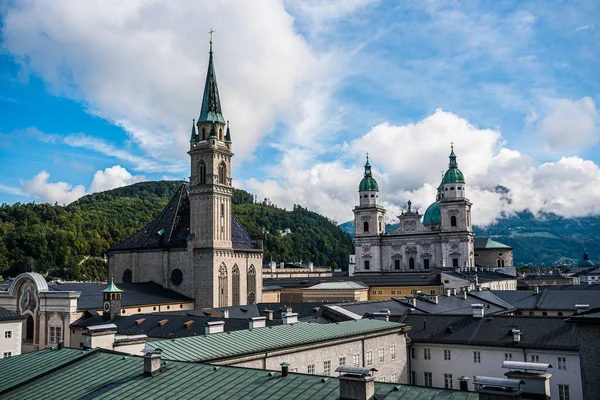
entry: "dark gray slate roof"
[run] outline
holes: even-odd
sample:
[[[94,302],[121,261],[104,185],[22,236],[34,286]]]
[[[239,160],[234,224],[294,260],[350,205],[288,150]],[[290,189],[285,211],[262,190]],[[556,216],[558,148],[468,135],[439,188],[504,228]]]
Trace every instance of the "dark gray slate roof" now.
[[[2,307],[0,307],[0,321],[1,321],[17,320],[27,318],[19,315]]]
[[[263,280],[263,285],[275,285],[283,288],[298,287],[309,287],[320,283],[339,282],[352,282],[363,283],[369,287],[386,286],[432,286],[441,285],[440,275],[417,273],[385,273],[381,274],[366,274],[351,276],[311,277],[275,278]]]
[[[600,293],[593,289],[589,289],[587,285],[579,286],[571,285],[567,287],[544,287],[539,289],[538,295],[532,290],[504,291],[491,291],[494,295],[511,304],[517,309],[556,310],[570,310],[575,311],[575,304],[584,304],[588,305],[592,308],[600,307]]]
[[[189,185],[182,184],[158,217],[157,217],[143,228],[124,241],[113,246],[110,251],[134,250],[166,248],[185,248],[187,245],[187,239],[190,232],[190,216]],[[257,247],[236,219],[232,217],[232,247],[235,249],[257,249]]]
[[[449,269],[443,271],[444,273],[458,278],[465,279],[472,282],[475,282],[475,277],[477,277],[478,282],[486,282],[502,280],[516,280],[517,278],[513,276],[498,272],[488,271],[486,270],[458,272]]]
[[[161,285],[153,282],[145,282],[143,283],[119,283],[118,286],[123,291],[122,300],[122,306],[127,307],[131,306],[188,301],[194,300],[168,289],[163,288]],[[107,283],[62,283],[49,285],[49,290],[54,291],[76,291],[81,292],[77,306],[79,310],[96,309],[101,309],[103,300],[102,291],[107,287]]]
[[[441,343],[478,345],[523,348],[570,350],[577,351],[577,335],[574,324],[567,323],[562,317],[501,316],[485,317],[483,319],[470,316],[442,315],[408,315],[403,322],[413,327],[408,334],[412,342],[427,343]],[[520,342],[514,344],[512,329],[520,329],[522,334]]]

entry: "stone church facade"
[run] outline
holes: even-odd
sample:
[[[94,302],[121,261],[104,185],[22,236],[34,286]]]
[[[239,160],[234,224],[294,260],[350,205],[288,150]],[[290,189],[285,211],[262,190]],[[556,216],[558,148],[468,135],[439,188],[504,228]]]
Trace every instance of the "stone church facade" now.
[[[221,307],[256,303],[262,300],[262,242],[252,240],[232,214],[232,199],[233,191],[231,173],[232,143],[230,129],[222,114],[213,59],[212,43],[211,41],[208,68],[199,120],[193,122],[189,152],[191,168],[190,183],[182,185],[159,216],[141,230],[123,242],[113,246],[108,255],[110,273],[116,282],[142,282],[153,281],[195,300],[195,307]]]
[[[471,223],[471,204],[465,195],[465,182],[463,174],[458,168],[456,157],[452,148],[449,165],[437,190],[436,201],[429,206],[423,215],[412,209],[411,201],[408,202],[408,209],[399,216],[399,226],[393,231],[384,224],[386,209],[379,204],[379,192],[378,185],[372,175],[371,166],[367,157],[364,175],[359,187],[359,205],[354,209],[355,221],[355,246],[356,262],[355,273],[410,272],[428,272],[435,268],[450,268],[470,271],[475,266],[474,257],[474,236]]]

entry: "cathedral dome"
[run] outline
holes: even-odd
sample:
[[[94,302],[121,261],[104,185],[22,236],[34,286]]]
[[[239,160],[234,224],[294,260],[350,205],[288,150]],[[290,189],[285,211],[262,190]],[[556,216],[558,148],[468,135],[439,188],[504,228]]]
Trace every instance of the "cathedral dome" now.
[[[590,260],[587,252],[584,252],[583,259],[578,263],[578,267],[593,267],[596,265]]]
[[[367,160],[365,166],[364,178],[361,181],[359,187],[359,191],[378,191],[378,185],[376,181],[372,176],[371,167],[367,156]]]
[[[465,183],[464,176],[462,172],[458,168],[458,164],[456,160],[456,156],[453,150],[453,145],[452,147],[451,153],[449,157],[450,162],[449,163],[449,168],[446,172],[444,176],[443,182],[444,184],[449,183]]]
[[[425,225],[436,224],[441,224],[441,218],[440,205],[439,201],[436,201],[429,206],[426,211],[423,218],[423,224]]]

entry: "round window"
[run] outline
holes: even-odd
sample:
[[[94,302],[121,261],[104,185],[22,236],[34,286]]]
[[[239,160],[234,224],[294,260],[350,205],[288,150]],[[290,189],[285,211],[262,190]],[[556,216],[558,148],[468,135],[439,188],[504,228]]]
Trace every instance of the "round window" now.
[[[177,268],[173,270],[170,277],[170,282],[175,286],[179,286],[183,281],[183,274],[181,270]]]

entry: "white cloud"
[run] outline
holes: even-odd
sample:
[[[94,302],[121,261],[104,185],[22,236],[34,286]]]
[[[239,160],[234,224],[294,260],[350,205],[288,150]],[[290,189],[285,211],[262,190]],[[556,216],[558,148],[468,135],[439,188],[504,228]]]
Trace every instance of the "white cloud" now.
[[[47,171],[41,171],[31,180],[21,180],[21,191],[27,195],[39,201],[50,203],[68,204],[85,195],[85,187],[81,185],[74,186],[66,182],[55,182],[57,183],[48,182],[50,175]]]
[[[527,155],[506,147],[499,131],[477,128],[464,119],[454,114],[439,110],[416,124],[397,126],[386,123],[375,126],[369,132],[340,149],[339,159],[331,162],[312,162],[308,159],[285,159],[271,169],[280,171],[276,178],[260,181],[255,179],[244,182],[244,186],[262,198],[268,197],[275,203],[288,208],[295,203],[318,211],[340,222],[352,219],[352,210],[358,201],[357,190],[363,173],[364,153],[368,150],[375,177],[379,183],[381,203],[388,209],[387,220],[393,220],[409,200],[423,212],[435,199],[436,189],[440,181],[441,170],[447,168],[450,141],[454,141],[459,164],[467,182],[467,196],[473,203],[473,223],[484,225],[492,222],[503,214],[509,214],[527,209],[534,213],[551,212],[570,217],[600,213],[600,205],[596,202],[600,195],[600,170],[594,162],[575,157],[565,157],[553,162],[539,164]]]
[[[250,157],[261,139],[275,127],[278,116],[292,113],[305,98],[298,94],[298,88],[310,86],[320,78],[319,61],[302,37],[294,32],[294,21],[279,1],[265,2],[258,7],[252,2],[217,2],[209,3],[189,2],[99,1],[34,1],[5,9],[2,28],[3,48],[21,64],[25,71],[41,76],[55,93],[83,101],[91,113],[98,115],[123,128],[145,157],[157,162],[164,173],[179,172],[177,168],[166,168],[169,163],[177,164],[187,149],[192,119],[199,114],[208,55],[208,29],[215,28],[215,60],[224,116],[231,121],[237,163]],[[153,167],[136,160],[138,171]],[[300,114],[300,121],[307,116]]]
[[[20,188],[10,186],[8,185],[0,184],[0,192],[9,194],[14,195],[23,195],[23,193]]]
[[[569,99],[554,99],[547,101],[550,109],[546,117],[541,120],[539,127],[549,149],[559,152],[563,154],[570,152],[578,152],[589,146],[597,144],[599,136],[599,125],[600,119],[593,99],[589,97],[584,97],[576,102]]]
[[[139,175],[134,176],[125,169],[119,165],[116,165],[112,167],[97,171],[94,175],[90,188],[91,193],[103,191],[129,185],[138,182],[145,181],[147,177]]]

